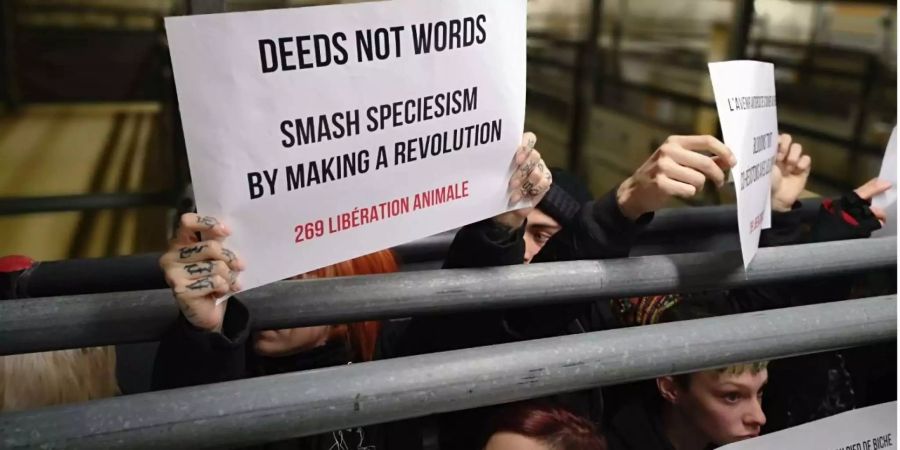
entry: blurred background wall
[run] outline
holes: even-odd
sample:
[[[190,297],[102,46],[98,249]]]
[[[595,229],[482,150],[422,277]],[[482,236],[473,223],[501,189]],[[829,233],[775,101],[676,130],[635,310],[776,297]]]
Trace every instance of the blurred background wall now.
[[[596,196],[618,185],[670,134],[719,133],[706,63],[743,57],[776,63],[780,131],[792,133],[815,159],[810,194],[830,195],[850,189],[877,174],[887,138],[896,121],[896,2],[880,1],[731,0],[529,0],[527,128],[539,134],[539,148],[551,164],[572,169],[589,182]],[[121,255],[162,249],[173,212],[189,180],[162,20],[165,16],[185,14],[200,3],[218,3],[214,0],[2,0],[0,10],[0,254],[24,254],[40,260]],[[338,3],[329,1],[227,0],[224,7],[231,11]],[[732,201],[726,191],[709,191],[691,204],[713,204]]]

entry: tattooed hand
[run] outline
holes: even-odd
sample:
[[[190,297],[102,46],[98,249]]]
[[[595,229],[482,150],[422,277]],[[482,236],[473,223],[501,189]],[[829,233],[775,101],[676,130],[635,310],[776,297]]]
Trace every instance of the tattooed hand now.
[[[512,230],[517,229],[523,225],[527,216],[542,199],[552,184],[552,174],[542,159],[540,153],[535,149],[536,137],[533,133],[528,132],[523,135],[523,140],[514,157],[515,170],[510,179],[508,187],[510,195],[510,206],[524,200],[529,200],[533,206],[512,211],[496,216],[493,220],[497,223]]]
[[[196,327],[211,331],[221,331],[226,302],[216,305],[216,299],[241,289],[236,277],[243,268],[242,262],[233,252],[223,246],[225,238],[229,235],[228,229],[213,217],[205,217],[191,213],[182,215],[177,235],[170,243],[169,250],[160,259],[160,265],[166,276],[167,282],[172,289],[179,308],[187,320]]]

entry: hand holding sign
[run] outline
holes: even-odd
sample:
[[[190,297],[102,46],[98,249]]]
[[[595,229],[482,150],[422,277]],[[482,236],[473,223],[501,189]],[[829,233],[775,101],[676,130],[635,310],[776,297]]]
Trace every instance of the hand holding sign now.
[[[719,188],[725,183],[725,171],[736,165],[736,159],[730,150],[719,140],[711,136],[670,136],[637,171],[619,186],[617,197],[622,214],[634,221],[642,215],[660,208],[672,197],[689,198],[701,191],[707,180],[712,181]]]
[[[772,171],[772,188],[771,206],[774,211],[783,212],[790,211],[793,205],[805,188],[811,169],[811,156],[803,154],[802,146],[798,143],[793,142],[790,134],[782,134],[779,138],[779,146],[775,164]]]
[[[875,197],[888,191],[893,186],[890,182],[876,178],[874,178],[858,188],[854,191],[860,198],[868,202],[870,202]],[[886,225],[887,218],[887,214],[884,209],[873,205],[870,209],[873,215],[878,219],[882,226]]]
[[[517,229],[522,226],[528,215],[543,198],[550,188],[552,181],[552,176],[540,154],[535,148],[537,137],[532,133],[528,132],[523,135],[522,143],[515,153],[513,164],[515,168],[509,182],[510,204],[516,204],[524,199],[530,201],[532,206],[507,212],[493,218],[495,222],[509,229]]]
[[[243,268],[243,263],[234,253],[223,246],[225,238],[230,234],[227,228],[212,217],[204,217],[192,213],[183,215],[176,237],[171,241],[169,250],[160,258],[160,266],[165,274],[167,283],[172,289],[179,307],[186,319],[196,327],[211,331],[220,331],[226,307],[225,302],[217,302],[217,299],[240,290],[237,275]],[[196,236],[198,232],[203,240],[199,241]]]
[[[234,232],[227,242],[248,264],[240,279],[245,290],[501,214],[515,207],[509,200],[534,200],[546,189],[538,176],[524,173],[517,187],[522,198],[511,199],[508,186],[514,149],[519,145],[524,123],[526,75],[526,1],[486,2],[478,0],[457,0],[450,2],[378,2],[166,18],[166,29],[198,212],[226,221]],[[539,153],[519,156],[537,167]]]

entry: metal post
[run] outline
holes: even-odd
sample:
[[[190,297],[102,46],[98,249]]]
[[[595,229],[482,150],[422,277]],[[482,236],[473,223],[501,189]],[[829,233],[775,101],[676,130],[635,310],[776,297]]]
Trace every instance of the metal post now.
[[[731,60],[746,59],[746,48],[747,48],[754,18],[754,0],[735,0],[734,9],[735,7],[735,13],[733,22],[732,33],[729,45],[729,55]]]
[[[781,281],[791,281],[851,274],[874,269],[896,267],[896,237],[759,249],[750,269],[744,272],[740,252],[652,256],[615,260],[566,262],[487,268],[412,272],[384,275],[273,283],[244,293],[239,296],[250,310],[255,329],[274,329],[419,315],[568,303],[596,299],[745,287]],[[169,290],[130,292],[0,301],[0,355],[60,349],[156,340],[170,327],[178,312]]]
[[[101,400],[87,403],[0,415],[0,447],[9,448],[200,448],[249,445],[432,414],[497,404],[672,374],[720,367],[742,362],[780,358],[896,339],[896,296],[890,296],[591,333],[372,362]]]
[[[5,94],[3,99],[11,111],[17,111],[21,104],[21,93],[18,84],[18,73],[15,60],[16,52],[14,41],[14,31],[16,26],[15,17],[15,2],[10,0],[0,2],[0,48],[3,60],[0,62],[3,74],[0,78],[4,84],[3,89]]]
[[[226,11],[226,0],[189,0],[189,8],[188,13],[189,15],[208,14],[221,13]]]
[[[573,83],[572,121],[570,130],[568,168],[582,179],[586,180],[588,176],[584,162],[583,156],[590,130],[591,117],[595,94],[594,85],[596,72],[604,73],[603,58],[598,50],[601,31],[602,13],[602,0],[592,0],[588,31],[580,48]]]

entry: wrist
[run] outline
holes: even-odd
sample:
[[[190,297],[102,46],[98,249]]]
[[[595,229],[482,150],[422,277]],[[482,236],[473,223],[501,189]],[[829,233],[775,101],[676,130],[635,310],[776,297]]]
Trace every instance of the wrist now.
[[[640,217],[647,212],[639,205],[635,195],[635,184],[632,178],[630,177],[621,183],[617,190],[616,195],[617,205],[623,216],[632,221],[636,221]]]
[[[525,218],[514,211],[512,211],[493,217],[493,222],[500,227],[511,233],[520,228],[524,225]]]
[[[778,199],[779,198],[771,197],[771,207],[774,212],[787,212],[791,211],[794,203],[793,201],[790,202]]]

